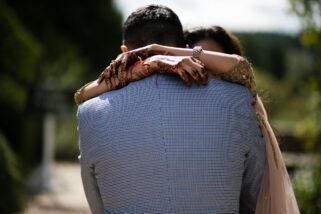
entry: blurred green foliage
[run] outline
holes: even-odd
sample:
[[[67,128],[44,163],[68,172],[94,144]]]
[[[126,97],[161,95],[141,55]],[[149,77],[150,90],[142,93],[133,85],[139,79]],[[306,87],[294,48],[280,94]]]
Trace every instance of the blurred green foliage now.
[[[245,54],[255,66],[262,68],[272,74],[277,78],[283,78],[286,73],[287,65],[286,57],[290,51],[302,48],[296,35],[290,35],[274,33],[263,32],[251,33],[245,33],[237,32],[236,35],[240,40],[245,51]]]
[[[306,149],[314,152],[320,155],[321,151],[321,2],[318,0],[289,0],[291,4],[293,12],[299,17],[302,24],[301,42],[306,48],[311,50],[314,54],[314,66],[308,70],[309,75],[304,88],[307,96],[306,102],[307,108],[306,116],[297,124],[297,135],[305,144]],[[316,214],[321,213],[321,163],[319,165],[313,168],[302,176],[297,176],[294,180],[294,185],[296,194],[301,210],[301,214]]]
[[[305,104],[306,96],[305,88],[307,79],[309,79],[311,72],[310,70],[315,66],[314,57],[314,52],[307,50],[300,44],[300,38],[296,35],[292,35],[273,33],[244,33],[237,32],[236,34],[240,40],[245,51],[245,55],[254,66],[255,76],[257,83],[259,93],[265,102],[268,109],[270,118],[274,121],[293,125],[297,120],[304,118],[307,107]],[[292,107],[296,105],[296,109]]]
[[[57,131],[58,152],[64,157],[70,155],[75,161],[78,152],[76,126],[75,115],[76,108],[73,102],[73,93],[78,87],[92,79],[96,78],[109,62],[117,56],[121,42],[121,25],[122,19],[121,15],[114,6],[112,0],[98,0],[94,2],[84,1],[46,1],[34,0],[30,1],[14,0],[0,0],[0,127],[0,131],[7,140],[12,152],[1,144],[0,159],[6,158],[16,152],[22,167],[16,168],[14,164],[12,168],[22,175],[24,181],[30,170],[39,164],[41,158],[43,119],[45,112],[54,110],[59,119]],[[7,183],[1,181],[1,192],[8,195],[15,194],[13,183],[8,178]],[[2,200],[0,213],[9,213],[5,209],[10,208],[11,204],[6,205],[6,200]],[[17,202],[16,209],[22,208]],[[17,185],[17,193],[21,190]],[[8,189],[2,189],[6,184]],[[15,199],[10,199],[14,205]],[[18,194],[16,200],[20,200]],[[0,165],[8,162],[1,162]]]
[[[300,210],[302,214],[319,214],[321,210],[321,196],[320,198],[321,192],[321,166],[317,166],[310,169],[308,168],[304,170],[302,170],[294,176],[293,181],[293,185],[297,200],[299,204]]]
[[[51,75],[63,79],[64,75],[70,76],[70,73],[66,74],[66,71],[72,72],[72,85],[62,85],[73,90],[82,83],[94,78],[108,65],[110,61],[116,57],[119,52],[119,47],[121,44],[121,25],[122,19],[121,15],[116,9],[111,0],[98,0],[94,2],[86,1],[66,1],[62,0],[50,1],[45,1],[35,0],[26,2],[22,0],[11,0],[6,2],[15,12],[23,24],[38,40],[44,46],[45,54],[44,64],[45,62],[46,75]]]
[[[21,150],[22,146],[30,143],[32,139],[36,141],[33,144],[40,140],[41,136],[41,132],[36,130],[30,130],[29,127],[23,124],[28,123],[31,116],[27,111],[30,97],[30,88],[39,82],[40,66],[40,62],[42,59],[42,47],[30,33],[22,24],[11,9],[2,1],[0,1],[0,45],[1,43],[0,56],[1,60],[0,67],[0,115],[1,119],[0,124],[0,129],[6,137],[14,150],[23,156],[28,153]],[[30,155],[30,163],[34,162],[37,149],[35,150],[26,150],[29,151],[33,151],[33,155]],[[30,132],[34,134],[34,138],[26,138],[26,134]],[[37,118],[31,118],[36,124]]]
[[[59,111],[63,105],[68,107],[69,113],[65,111],[64,116],[75,110],[72,94],[78,87],[88,81],[97,77],[106,65],[117,56],[121,42],[121,25],[122,19],[120,14],[115,8],[112,1],[100,0],[95,2],[55,1],[44,1],[0,0],[0,42],[1,46],[0,53],[0,105],[1,115],[0,128],[12,146],[13,150],[27,162],[32,164],[39,161],[41,148],[42,131],[42,119],[47,98],[51,96],[46,90],[57,90],[67,99],[59,99],[53,103]]]
[[[304,86],[306,91],[307,99],[307,114],[297,126],[298,136],[299,137],[306,142],[306,146],[308,150],[313,151],[316,147],[320,153],[321,151],[321,82],[321,2],[318,0],[289,0],[291,4],[293,12],[299,17],[302,24],[302,31],[300,39],[302,44],[308,49],[310,49],[314,54],[314,67],[304,71],[309,73],[308,78]]]
[[[26,201],[25,202],[26,197],[25,184],[19,168],[19,164],[17,158],[10,148],[7,141],[4,137],[0,131],[0,184],[1,188],[0,195],[0,213],[15,213],[25,207]]]
[[[78,161],[79,148],[77,142],[78,137],[78,133],[76,129],[75,128],[75,124],[77,124],[77,121],[75,117],[67,119],[65,118],[58,119],[57,123],[55,152],[55,158],[59,160],[74,161]]]
[[[5,101],[7,105],[18,110],[25,108],[27,101],[27,87],[34,82],[39,72],[38,65],[41,55],[41,47],[19,21],[12,11],[0,2],[0,43],[1,47],[0,52],[1,61],[0,66],[1,73],[0,74],[0,99]]]

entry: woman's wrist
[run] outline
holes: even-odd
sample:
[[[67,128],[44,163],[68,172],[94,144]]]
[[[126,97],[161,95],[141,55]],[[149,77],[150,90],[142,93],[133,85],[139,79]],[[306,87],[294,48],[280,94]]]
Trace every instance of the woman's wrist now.
[[[166,52],[166,50],[165,46],[157,44],[152,44],[150,47],[149,52],[152,53],[150,56],[152,55],[164,53]]]
[[[90,96],[88,96],[87,92],[91,85],[95,83],[94,82],[95,81],[90,82],[84,85],[74,93],[74,100],[77,105],[79,105],[90,98]]]

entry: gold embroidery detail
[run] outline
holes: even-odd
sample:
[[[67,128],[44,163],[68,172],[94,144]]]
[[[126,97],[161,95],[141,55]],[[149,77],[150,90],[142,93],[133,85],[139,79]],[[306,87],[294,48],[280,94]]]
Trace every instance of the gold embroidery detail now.
[[[236,66],[231,70],[227,72],[221,73],[218,75],[224,80],[225,80],[243,85],[247,87],[250,91],[254,98],[256,95],[256,85],[254,77],[253,70],[249,62],[244,58],[240,58],[240,60]]]

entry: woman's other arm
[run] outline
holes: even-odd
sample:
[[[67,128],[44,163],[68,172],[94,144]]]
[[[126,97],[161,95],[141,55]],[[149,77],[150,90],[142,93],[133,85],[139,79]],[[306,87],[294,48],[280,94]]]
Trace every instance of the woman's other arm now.
[[[91,98],[99,95],[106,92],[120,88],[126,85],[131,82],[139,80],[156,73],[165,73],[170,74],[170,73],[179,75],[182,80],[188,85],[190,84],[190,79],[193,79],[196,83],[201,84],[206,84],[208,76],[203,64],[199,61],[189,56],[175,56],[159,55],[155,55],[148,58],[143,61],[139,61],[127,69],[125,78],[123,75],[122,76],[123,72],[119,69],[118,73],[114,72],[110,72],[114,65],[107,67],[97,80],[91,82],[86,84],[76,91],[74,95],[74,99],[76,104],[78,105],[87,100]],[[108,74],[108,76],[101,76],[105,74]]]
[[[204,64],[207,71],[213,76],[217,76],[227,81],[228,81],[244,85],[249,89],[253,96],[257,95],[256,94],[256,86],[254,77],[253,70],[249,62],[243,57],[238,55],[232,54],[227,54],[218,52],[203,50],[199,55],[199,60]],[[170,55],[189,56],[193,56],[193,49],[185,48],[179,48],[154,44],[151,48],[152,51],[160,52],[164,52]]]

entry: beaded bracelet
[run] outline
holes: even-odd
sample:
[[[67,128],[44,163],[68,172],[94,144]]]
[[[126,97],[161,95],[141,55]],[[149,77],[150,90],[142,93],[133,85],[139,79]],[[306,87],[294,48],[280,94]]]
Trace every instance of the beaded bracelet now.
[[[200,46],[195,46],[193,49],[192,56],[196,59],[200,60],[200,55],[202,54],[203,50],[204,49]]]

